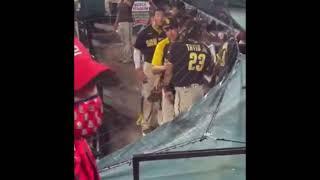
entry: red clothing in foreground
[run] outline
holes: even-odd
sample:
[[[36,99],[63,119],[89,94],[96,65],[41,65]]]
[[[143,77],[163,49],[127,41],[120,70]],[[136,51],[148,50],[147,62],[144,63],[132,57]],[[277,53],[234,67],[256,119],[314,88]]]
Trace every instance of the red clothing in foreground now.
[[[76,180],[100,180],[97,168],[95,159],[87,142],[85,137],[91,136],[96,133],[97,130],[101,123],[103,112],[102,106],[102,102],[99,96],[95,96],[82,102],[76,102],[74,106],[74,139],[75,137],[74,144],[74,172]]]
[[[100,180],[100,179],[97,168],[95,159],[86,140],[83,138],[81,138],[74,141],[74,149],[75,147],[74,156],[74,161],[75,159],[74,166],[75,180]]]

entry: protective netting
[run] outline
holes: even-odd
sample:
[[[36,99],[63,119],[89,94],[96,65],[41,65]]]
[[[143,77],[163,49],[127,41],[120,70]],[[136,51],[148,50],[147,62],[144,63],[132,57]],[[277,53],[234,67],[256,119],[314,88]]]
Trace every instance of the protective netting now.
[[[234,66],[221,82],[209,91],[206,96],[193,106],[189,112],[183,114],[173,121],[165,124],[137,141],[99,160],[98,165],[102,179],[132,179],[132,166],[129,165],[133,154],[157,152],[209,149],[235,147],[245,147],[245,104],[246,100],[245,89],[245,56],[240,53]],[[142,164],[141,178],[145,179],[212,179],[211,176],[223,179],[245,179],[245,155],[231,155],[233,156],[214,157],[202,158],[202,161],[192,160],[169,160],[155,161],[151,167],[150,162]],[[205,166],[200,162],[206,162],[210,167]],[[167,169],[173,172],[171,174],[165,173]]]

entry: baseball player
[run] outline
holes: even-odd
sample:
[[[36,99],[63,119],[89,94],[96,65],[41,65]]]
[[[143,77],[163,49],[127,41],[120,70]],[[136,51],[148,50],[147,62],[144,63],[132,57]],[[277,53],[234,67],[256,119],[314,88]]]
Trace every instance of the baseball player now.
[[[135,66],[139,82],[142,84],[142,116],[141,121],[142,131],[143,135],[150,132],[158,126],[158,121],[161,121],[161,113],[158,113],[160,106],[160,101],[154,101],[151,96],[155,82],[155,81],[159,75],[154,75],[152,72],[152,66],[151,64],[156,45],[163,39],[165,38],[165,34],[161,28],[163,21],[164,15],[164,11],[161,9],[157,9],[151,13],[151,24],[149,25],[138,34],[136,41],[134,45],[134,58]]]
[[[174,106],[175,117],[184,112],[188,111],[191,106],[197,101],[203,97],[204,93],[204,84],[207,83],[203,75],[211,75],[213,67],[211,62],[212,58],[209,48],[204,44],[199,41],[198,38],[201,37],[201,31],[199,31],[200,25],[193,20],[188,20],[182,29],[179,35],[179,39],[171,44],[168,51],[168,59],[169,63],[167,66],[164,79],[164,84],[168,84],[171,83],[174,87],[175,91],[175,95]]]

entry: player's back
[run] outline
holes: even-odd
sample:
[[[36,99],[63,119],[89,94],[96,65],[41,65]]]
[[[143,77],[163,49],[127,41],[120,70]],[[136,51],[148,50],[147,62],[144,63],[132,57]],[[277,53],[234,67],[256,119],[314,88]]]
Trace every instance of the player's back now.
[[[210,73],[209,71],[210,67],[211,55],[209,50],[204,44],[194,40],[188,40],[184,42],[178,42],[172,43],[169,49],[168,56],[169,61],[173,64],[173,73],[172,82],[175,86],[180,87],[185,86],[189,86],[192,84],[202,84],[205,82],[203,76],[206,73]]]

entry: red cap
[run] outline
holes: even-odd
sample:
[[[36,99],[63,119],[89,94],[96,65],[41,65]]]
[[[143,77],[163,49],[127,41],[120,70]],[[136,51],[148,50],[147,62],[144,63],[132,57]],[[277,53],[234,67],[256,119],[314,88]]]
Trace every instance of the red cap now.
[[[92,59],[90,54],[88,51],[80,41],[75,36],[74,41],[74,91],[78,91],[86,85],[92,80],[100,74],[105,71],[110,70],[108,66],[101,64],[97,62]]]

